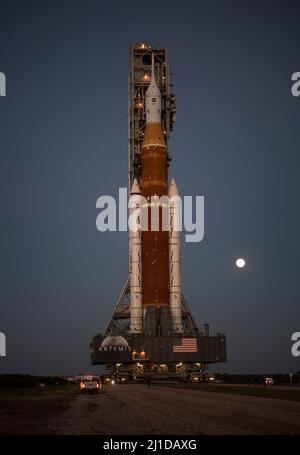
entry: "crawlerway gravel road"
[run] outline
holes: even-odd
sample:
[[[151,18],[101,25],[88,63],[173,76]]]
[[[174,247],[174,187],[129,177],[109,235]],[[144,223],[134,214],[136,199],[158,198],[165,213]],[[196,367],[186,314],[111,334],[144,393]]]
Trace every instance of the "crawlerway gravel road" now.
[[[69,409],[61,413],[47,425],[51,433],[66,434],[190,434],[196,435],[207,434],[300,434],[300,402],[284,400],[188,390],[167,388],[153,385],[149,390],[146,385],[117,385],[104,387],[98,396],[78,395],[71,401]]]

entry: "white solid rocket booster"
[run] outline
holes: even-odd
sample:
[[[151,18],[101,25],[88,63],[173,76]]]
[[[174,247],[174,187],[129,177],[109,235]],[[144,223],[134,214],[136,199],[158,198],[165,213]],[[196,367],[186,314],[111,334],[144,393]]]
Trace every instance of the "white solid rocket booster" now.
[[[182,321],[181,298],[181,289],[180,266],[180,206],[181,202],[179,196],[178,190],[174,179],[172,179],[169,189],[168,195],[169,199],[169,219],[170,223],[169,238],[169,281],[170,303],[173,327],[174,333],[183,333]]]
[[[135,178],[131,189],[129,203],[129,266],[130,288],[130,331],[137,334],[142,332],[143,325],[142,320],[142,254],[141,231],[140,227],[142,210],[142,197],[139,185]]]

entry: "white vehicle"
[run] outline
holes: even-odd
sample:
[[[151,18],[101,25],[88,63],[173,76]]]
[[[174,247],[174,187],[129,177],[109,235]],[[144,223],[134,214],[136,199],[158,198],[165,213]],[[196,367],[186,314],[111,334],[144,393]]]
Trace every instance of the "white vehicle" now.
[[[99,390],[100,392],[102,386],[100,377],[92,376],[86,376],[80,383],[80,389],[81,393],[99,393]]]
[[[267,386],[273,386],[274,384],[274,380],[272,378],[268,377],[267,377],[265,378],[264,379],[264,385]]]

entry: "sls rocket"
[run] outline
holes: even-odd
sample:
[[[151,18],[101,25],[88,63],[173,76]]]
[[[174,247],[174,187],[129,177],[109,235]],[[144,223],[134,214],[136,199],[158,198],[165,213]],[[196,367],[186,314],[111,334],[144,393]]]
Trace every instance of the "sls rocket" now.
[[[140,184],[135,180],[131,189],[131,198],[129,213],[135,220],[140,219],[147,215],[148,226],[141,231],[131,230],[129,225],[130,289],[130,311],[131,317],[130,332],[138,334],[144,332],[145,335],[158,336],[165,336],[182,332],[181,301],[180,266],[179,210],[178,191],[173,179],[168,189],[168,180],[167,149],[161,124],[161,94],[155,79],[154,66],[154,57],[152,53],[152,70],[150,83],[145,95],[146,121],[143,143],[141,149],[141,175]],[[161,198],[158,207],[159,218],[155,228],[152,209],[155,199]],[[168,212],[169,229],[166,231],[163,221],[164,210]],[[162,202],[168,201],[168,195],[172,202]]]

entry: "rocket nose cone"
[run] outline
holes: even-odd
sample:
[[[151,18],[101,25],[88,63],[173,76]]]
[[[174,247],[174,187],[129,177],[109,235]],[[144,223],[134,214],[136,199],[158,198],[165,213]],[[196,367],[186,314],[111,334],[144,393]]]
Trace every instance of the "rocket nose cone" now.
[[[161,97],[161,93],[159,88],[154,78],[154,80],[151,79],[151,81],[146,91],[146,99],[154,97],[159,98]]]
[[[146,96],[161,96],[160,90],[156,82],[155,78],[153,79],[151,79],[150,83],[146,91]]]
[[[136,178],[135,178],[132,185],[131,189],[130,194],[141,194],[141,192],[140,187]]]
[[[172,180],[169,187],[168,194],[169,198],[173,197],[174,196],[178,196],[179,194],[178,189],[176,183],[174,179],[172,179]]]
[[[146,96],[159,96],[161,95],[160,90],[157,84],[155,76],[154,67],[154,55],[152,52],[152,57],[151,74],[151,78],[150,83],[146,91]]]

